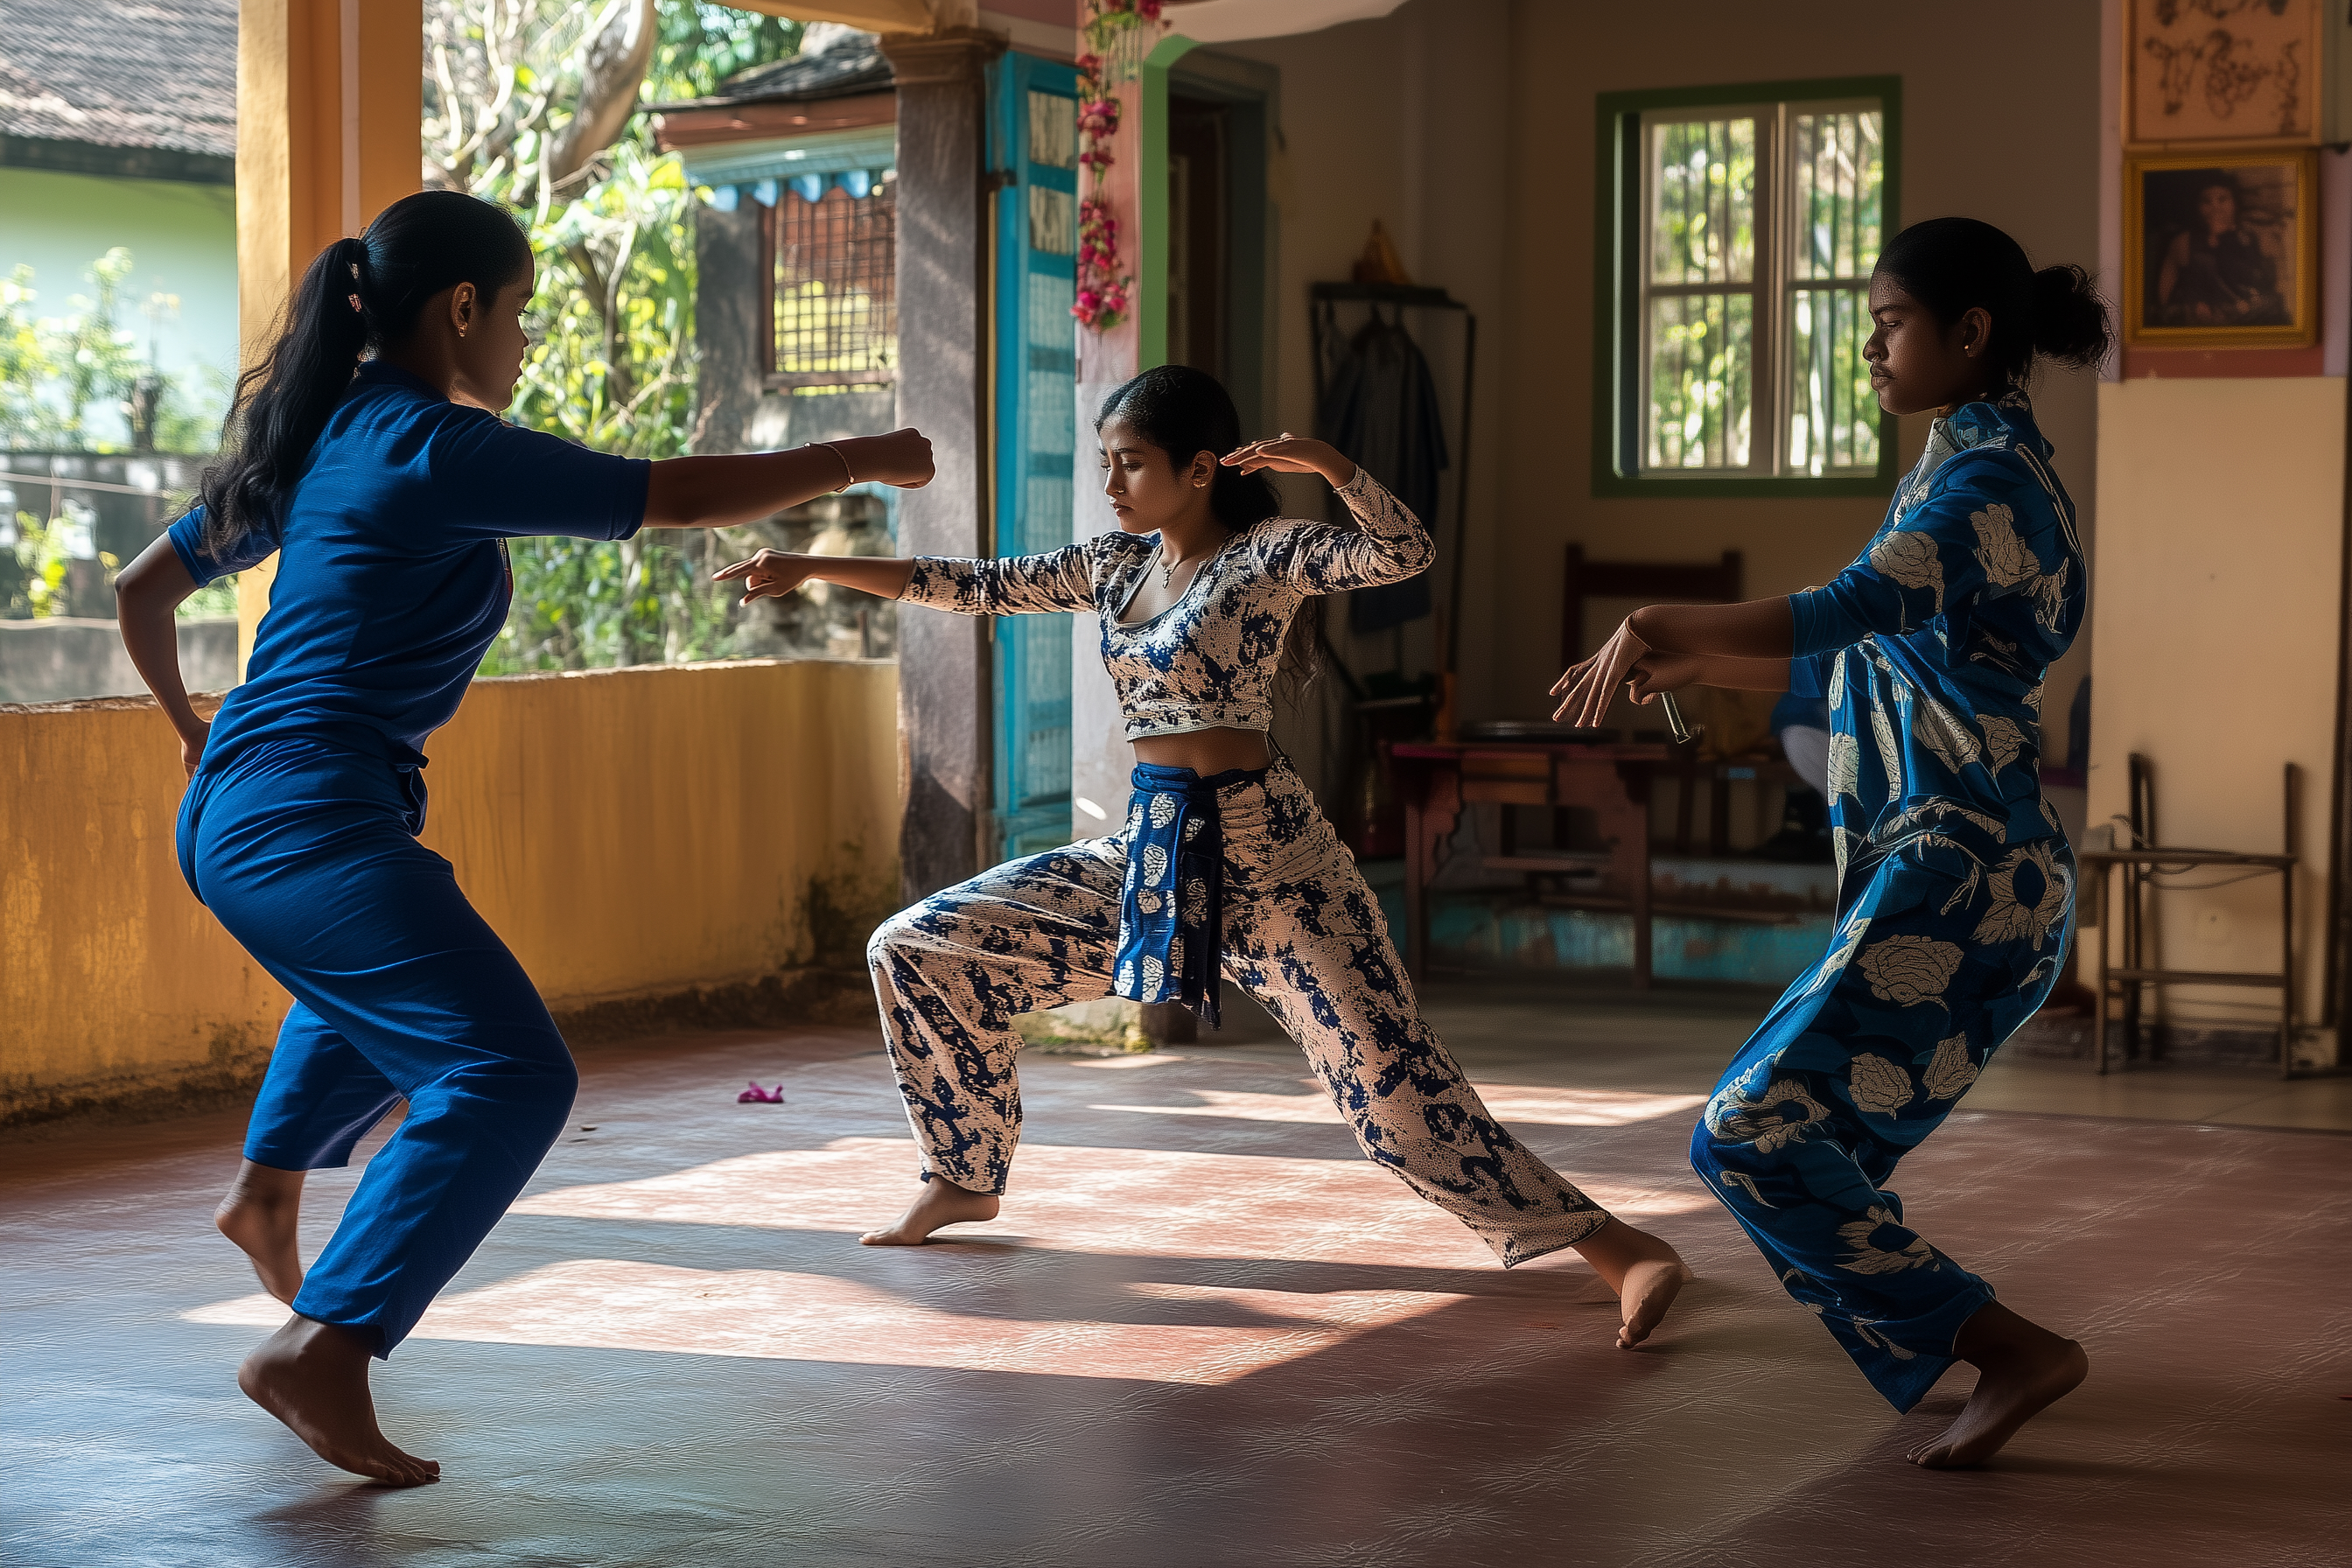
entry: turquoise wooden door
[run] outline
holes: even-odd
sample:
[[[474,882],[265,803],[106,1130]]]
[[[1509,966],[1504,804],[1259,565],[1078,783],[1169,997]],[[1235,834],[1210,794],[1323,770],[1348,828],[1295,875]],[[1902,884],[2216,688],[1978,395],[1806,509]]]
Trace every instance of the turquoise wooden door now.
[[[1075,273],[1077,227],[1076,74],[1069,65],[1009,52],[989,68],[989,164],[1002,182],[995,207],[995,538],[999,555],[1047,552],[1072,542],[1076,379]],[[1054,847],[1071,841],[1071,616],[1024,616],[995,621],[995,818],[1003,855],[1009,858]]]

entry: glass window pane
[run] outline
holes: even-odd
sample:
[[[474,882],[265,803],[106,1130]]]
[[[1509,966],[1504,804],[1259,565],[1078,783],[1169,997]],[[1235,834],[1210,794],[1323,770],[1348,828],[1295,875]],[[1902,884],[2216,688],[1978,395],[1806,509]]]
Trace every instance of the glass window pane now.
[[[1875,263],[1883,238],[1883,114],[1876,110],[1792,114],[1790,123],[1790,163],[1793,212],[1792,277],[1801,280],[1866,279]]]
[[[1649,174],[1653,195],[1650,280],[1660,284],[1743,283],[1753,279],[1755,258],[1756,121],[1751,118],[1726,118],[1652,125]]]
[[[1071,256],[1076,254],[1076,198],[1073,194],[1038,185],[1029,186],[1029,224],[1031,249],[1048,255]]]
[[[1879,457],[1880,411],[1861,351],[1872,330],[1865,289],[1798,289],[1791,294],[1790,354],[1791,372],[1789,433],[1789,466],[1792,471],[1814,476],[1876,468]]]
[[[1073,98],[1032,89],[1027,94],[1028,127],[1028,157],[1032,163],[1057,168],[1077,167],[1076,102]]]
[[[1650,382],[1645,467],[1665,469],[1744,468],[1749,463],[1753,340],[1753,298],[1746,294],[1716,293],[1653,297],[1649,314]]]

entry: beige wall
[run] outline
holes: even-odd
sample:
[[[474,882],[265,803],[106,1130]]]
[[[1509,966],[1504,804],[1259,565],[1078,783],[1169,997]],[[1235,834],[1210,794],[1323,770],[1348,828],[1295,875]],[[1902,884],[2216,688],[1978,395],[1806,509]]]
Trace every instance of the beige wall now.
[[[1513,8],[1513,206],[1508,445],[1531,459],[1512,465],[1503,500],[1526,571],[1498,573],[1492,605],[1499,667],[1540,668],[1557,659],[1559,547],[1572,539],[1601,558],[1706,561],[1733,547],[1744,552],[1751,595],[1782,594],[1824,581],[1852,559],[1884,514],[1883,500],[1596,500],[1590,498],[1594,96],[1606,90],[1885,74],[1904,79],[1901,222],[1958,213],[1993,222],[2016,237],[2038,263],[2098,261],[2098,7],[2090,0],[2002,0],[1971,8],[1963,24],[1940,8],[1827,0],[1764,16],[1750,5],[1697,0],[1668,8],[1608,8],[1521,3]],[[2095,384],[2087,375],[2052,374],[2037,394],[2037,414],[2088,536],[2095,536]],[[2050,761],[2064,752],[2063,715],[2088,659],[2080,641],[2049,686]],[[1907,420],[1900,454],[1908,462],[1924,438],[1924,424]]]
[[[2302,1017],[2318,1016],[2336,710],[2344,538],[2345,379],[2139,379],[2100,388],[2101,489],[2108,510],[2092,567],[2101,613],[2092,654],[2097,676],[2089,806],[2094,826],[2127,810],[2126,757],[2137,752],[2153,760],[2159,843],[2276,853],[2283,842],[2282,765],[2294,761],[2305,771],[2297,888]],[[2276,971],[2279,951],[2277,883],[2268,877],[2210,891],[2169,894],[2158,901],[2162,963],[2183,969]],[[2184,989],[2172,992],[2170,1017],[2186,1024],[2262,1027],[2273,994]]]
[[[1509,0],[1412,0],[1389,17],[1297,37],[1215,47],[1281,68],[1281,138],[1269,179],[1276,231],[1269,355],[1271,421],[1283,430],[1312,431],[1315,413],[1307,290],[1313,281],[1346,281],[1376,218],[1385,226],[1414,280],[1445,289],[1477,312],[1481,333],[1470,440],[1474,545],[1465,577],[1464,670],[1472,717],[1500,711],[1492,698],[1491,643],[1479,623],[1491,593],[1502,486],[1509,321],[1504,236],[1513,201],[1507,83],[1497,75],[1511,45]],[[1458,329],[1450,321],[1414,317],[1444,396],[1458,384]],[[1328,786],[1344,775],[1344,762],[1322,765],[1323,735],[1309,724],[1285,722],[1279,736],[1310,778]],[[1394,667],[1394,637],[1352,638],[1335,605],[1328,627],[1352,668],[1368,672]],[[1433,668],[1432,625],[1425,621],[1407,629],[1408,668]],[[1328,683],[1319,695],[1328,702],[1339,695]]]
[[[555,1010],[754,980],[817,956],[851,956],[878,913],[895,906],[899,793],[895,666],[811,661],[710,665],[478,681],[432,747],[427,845],[449,857],[475,905],[511,945]],[[175,861],[173,829],[183,782],[169,731],[144,700],[0,711],[0,1121],[101,1099],[236,1081],[263,1060],[287,999],[187,891]]]
[[[1593,125],[1596,94],[1611,90],[1837,76],[1898,74],[1905,79],[1903,218],[1963,212],[2007,227],[2039,261],[2098,262],[2099,14],[2095,0],[2001,0],[1974,8],[1961,26],[1939,9],[1831,0],[1766,15],[1727,0],[1624,9],[1534,0],[1412,0],[1389,18],[1230,49],[1280,65],[1287,155],[1276,182],[1280,224],[1276,408],[1292,429],[1312,417],[1305,297],[1309,280],[1344,279],[1374,216],[1386,221],[1416,279],[1444,286],[1478,310],[1482,334],[1463,665],[1467,716],[1532,716],[1558,665],[1561,545],[1574,539],[1602,559],[1712,560],[1728,547],[1746,553],[1751,593],[1783,593],[1823,581],[1849,561],[1884,512],[1881,500],[1594,500],[1590,494]],[[2087,375],[2052,375],[2036,404],[2089,535],[2095,536],[2095,386]],[[2065,709],[2087,664],[2086,638],[2053,675],[2051,761],[2063,758]],[[1905,430],[1906,460],[1924,436]]]

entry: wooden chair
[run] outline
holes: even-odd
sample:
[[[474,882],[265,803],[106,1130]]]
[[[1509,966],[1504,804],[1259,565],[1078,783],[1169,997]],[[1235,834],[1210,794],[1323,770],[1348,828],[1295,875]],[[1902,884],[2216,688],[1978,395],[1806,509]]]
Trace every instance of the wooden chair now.
[[[1564,550],[1561,669],[1572,667],[1584,658],[1586,603],[1592,599],[1630,599],[1647,603],[1737,603],[1744,599],[1742,554],[1736,550],[1724,552],[1718,563],[1588,561],[1580,542],[1569,542]],[[1695,757],[1685,757],[1677,768],[1660,770],[1677,780],[1675,848],[1678,855],[1690,853],[1698,764]],[[1711,824],[1710,842],[1719,853],[1724,824]],[[1717,808],[1723,804],[1723,790],[1719,780],[1710,795]]]
[[[1738,603],[1744,597],[1742,556],[1738,551],[1725,551],[1718,564],[1588,561],[1580,543],[1567,543],[1563,579],[1562,669],[1582,659],[1585,605],[1591,598],[1637,599],[1646,603]]]

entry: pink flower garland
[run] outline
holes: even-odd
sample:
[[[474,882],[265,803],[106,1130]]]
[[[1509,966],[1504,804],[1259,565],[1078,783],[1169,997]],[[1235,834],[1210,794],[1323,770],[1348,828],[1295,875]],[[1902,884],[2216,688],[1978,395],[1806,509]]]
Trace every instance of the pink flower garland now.
[[[1126,319],[1133,277],[1120,270],[1118,223],[1103,185],[1114,160],[1110,149],[1121,119],[1121,104],[1107,78],[1107,58],[1116,34],[1141,25],[1161,25],[1162,0],[1088,0],[1083,31],[1088,47],[1076,61],[1080,79],[1080,163],[1091,171],[1095,192],[1080,204],[1076,300],[1071,312],[1083,326],[1098,332],[1115,328]]]

